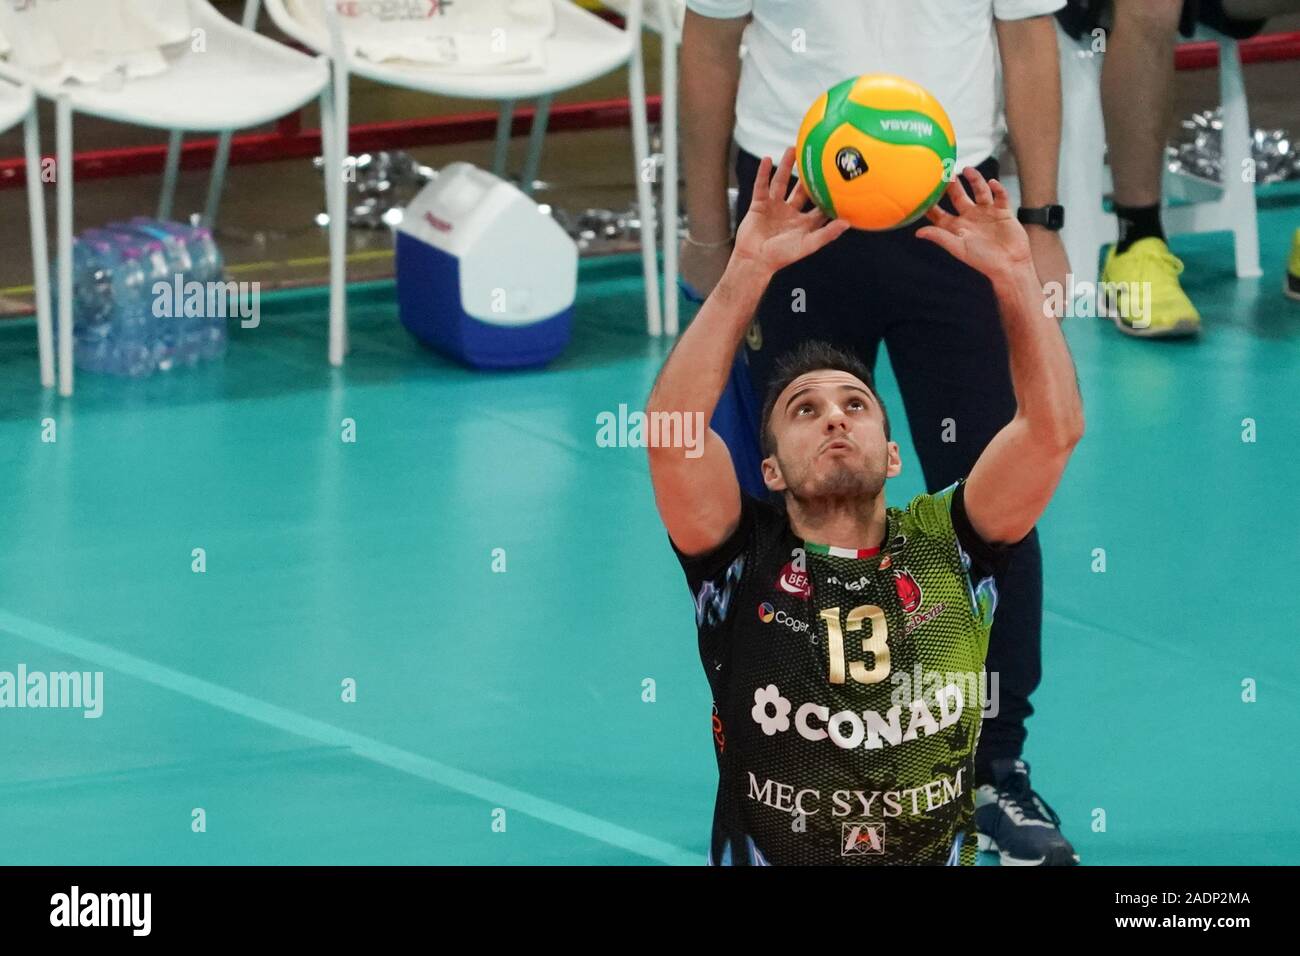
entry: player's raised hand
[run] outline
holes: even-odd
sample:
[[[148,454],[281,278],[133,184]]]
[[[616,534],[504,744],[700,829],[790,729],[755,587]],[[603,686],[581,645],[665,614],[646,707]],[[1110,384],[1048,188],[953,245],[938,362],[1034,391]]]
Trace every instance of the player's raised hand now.
[[[955,177],[946,191],[957,215],[949,214],[937,204],[925,214],[931,225],[918,230],[917,235],[942,247],[957,259],[991,278],[1012,274],[1025,267],[1033,272],[1033,261],[1027,233],[1013,211],[1007,192],[997,180],[987,181],[975,167],[968,167],[962,172],[972,189],[973,197],[968,196]]]
[[[803,211],[810,200],[801,182],[786,196],[795,160],[795,149],[787,149],[773,176],[770,156],[763,158],[756,176],[751,205],[737,232],[733,256],[737,259],[750,261],[773,273],[819,250],[849,229],[851,225],[841,220],[831,220],[817,207]]]

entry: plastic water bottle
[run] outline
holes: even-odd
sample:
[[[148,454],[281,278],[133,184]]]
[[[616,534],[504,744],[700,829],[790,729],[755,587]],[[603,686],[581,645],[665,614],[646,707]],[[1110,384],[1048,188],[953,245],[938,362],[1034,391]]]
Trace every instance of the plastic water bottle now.
[[[193,227],[180,226],[180,230],[188,230],[186,241],[194,267],[195,276],[203,283],[224,283],[224,261],[210,229],[201,226]],[[227,317],[236,313],[237,302],[228,301],[224,316],[220,315],[209,316],[205,324],[201,347],[201,356],[206,359],[215,359],[224,354],[228,340]]]
[[[210,296],[206,290],[217,288],[212,284],[224,281],[224,261],[209,228],[155,220],[145,217],[136,217],[128,222],[131,227],[161,240],[164,236],[183,245],[191,264],[189,279],[203,284],[205,289],[205,302],[215,302],[217,295],[224,295],[224,291],[214,291]],[[217,358],[224,353],[227,341],[226,316],[231,314],[235,303],[226,302],[225,315],[206,314],[197,335],[199,356],[203,359]]]
[[[146,252],[139,247],[103,240],[92,240],[101,260],[111,273],[112,305],[106,362],[103,372],[131,377],[144,377],[152,374],[156,367],[150,291],[146,284]]]
[[[143,272],[141,293],[145,301],[145,316],[148,342],[154,366],[161,371],[169,371],[176,362],[180,332],[179,321],[165,310],[154,309],[160,298],[159,289],[166,288],[161,293],[169,300],[162,305],[170,307],[172,296],[173,279],[163,244],[143,237],[133,231],[108,228],[86,230],[82,236],[115,244],[123,255],[136,257]]]
[[[188,248],[182,238],[157,226],[161,223],[144,217],[137,217],[129,222],[112,223],[109,228],[139,237],[137,241],[161,244],[166,264],[166,275],[161,278],[168,288],[163,294],[169,298],[159,310],[163,315],[158,321],[160,333],[171,353],[174,365],[193,366],[199,361],[206,319],[203,314],[195,315],[186,311],[185,285],[193,276],[193,266]],[[179,287],[179,302],[176,291]]]
[[[77,238],[73,246],[73,321],[74,361],[78,368],[95,372],[105,372],[110,364],[110,337],[114,299],[112,285],[111,256],[107,258],[101,244]],[[58,313],[58,282],[54,281],[53,302],[56,326]]]
[[[87,230],[73,242],[73,318],[74,358],[79,369],[135,377],[220,356],[226,348],[226,316],[236,314],[236,303],[228,299],[223,279],[224,263],[209,229],[137,217],[102,229]],[[57,324],[58,287],[54,281],[54,300]],[[198,283],[203,294],[194,297],[194,283]],[[195,315],[196,298],[202,304]]]
[[[118,315],[118,302],[123,290],[119,283],[131,281],[130,269],[124,266],[120,252],[112,242],[83,235],[73,243],[73,326],[74,360],[78,368],[89,371],[123,375],[125,367],[136,370],[141,363],[143,345],[138,334],[123,336]],[[53,292],[57,326],[58,285],[56,280]]]

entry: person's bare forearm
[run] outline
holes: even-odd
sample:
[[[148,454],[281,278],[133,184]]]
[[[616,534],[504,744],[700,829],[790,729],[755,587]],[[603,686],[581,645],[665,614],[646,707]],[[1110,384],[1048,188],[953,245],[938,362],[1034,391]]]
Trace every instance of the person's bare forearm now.
[[[1022,267],[991,278],[1008,347],[1013,387],[1017,403],[1016,419],[1039,441],[1062,449],[1072,447],[1083,431],[1083,410],[1074,366],[1059,323],[1044,310],[1044,297],[1032,267]]]
[[[687,10],[682,39],[680,84],[684,174],[686,183],[686,204],[691,236],[699,242],[717,242],[727,239],[731,230],[728,196],[730,148],[740,67],[739,47],[745,21],[708,18]]]
[[[737,351],[771,277],[765,269],[751,261],[733,255],[724,275],[678,342],[661,371],[649,399],[648,410],[665,410],[687,413],[701,412],[710,420],[725,388]]]
[[[1020,20],[996,21],[1003,69],[1007,126],[1021,185],[1021,205],[1032,208],[1058,203],[1058,168],[1061,133],[1061,93],[1059,58],[1053,16],[1042,16]]]

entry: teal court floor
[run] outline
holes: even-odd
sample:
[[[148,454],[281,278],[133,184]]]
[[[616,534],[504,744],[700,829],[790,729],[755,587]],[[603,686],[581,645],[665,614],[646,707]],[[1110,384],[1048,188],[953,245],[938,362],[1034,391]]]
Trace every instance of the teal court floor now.
[[[704,861],[715,781],[707,688],[696,653],[691,600],[656,518],[642,450],[597,447],[597,414],[642,402],[670,344],[644,337],[635,261],[585,262],[572,346],[549,370],[514,374],[473,374],[416,347],[396,321],[390,285],[353,289],[353,350],[345,370],[327,367],[323,303],[314,295],[269,301],[259,329],[235,329],[224,363],[135,384],[82,375],[72,401],[38,391],[32,326],[5,322],[0,336],[0,669],[103,671],[102,717],[70,710],[0,709],[0,864],[460,863],[698,864]],[[1207,327],[1194,344],[1127,340],[1100,319],[1065,323],[1084,389],[1089,431],[1042,526],[1046,572],[1044,671],[1027,749],[1037,783],[1087,864],[1298,862],[1297,767],[1300,508],[1294,490],[1300,427],[1300,306],[1281,297],[1280,272],[1300,211],[1300,192],[1262,192],[1263,280],[1236,281],[1226,235],[1176,242]],[[918,464],[904,433],[905,473],[889,487],[893,502],[920,491]],[[901,408],[890,370],[881,365],[885,401]],[[1244,418],[1256,421],[1256,442],[1242,442]],[[355,422],[355,444],[340,440],[344,418]],[[194,548],[205,550],[206,572],[191,571]],[[56,442],[41,441],[44,419],[55,420]],[[644,679],[655,680],[655,702],[642,701]],[[493,572],[494,549],[504,549],[506,572]],[[1093,571],[1096,548],[1106,550],[1106,572]],[[1245,680],[1255,682],[1256,702],[1242,702]],[[194,809],[203,809],[206,831],[192,831]]]

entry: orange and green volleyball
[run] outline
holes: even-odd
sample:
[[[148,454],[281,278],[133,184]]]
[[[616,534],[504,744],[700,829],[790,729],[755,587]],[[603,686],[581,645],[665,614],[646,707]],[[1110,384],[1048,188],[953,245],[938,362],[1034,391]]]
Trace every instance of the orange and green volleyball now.
[[[902,227],[918,219],[940,198],[956,166],[956,142],[952,123],[937,99],[922,87],[901,77],[885,74],[871,74],[845,80],[817,99],[804,118],[798,137],[798,175],[812,199],[829,217],[845,219],[858,229],[878,231]]]

